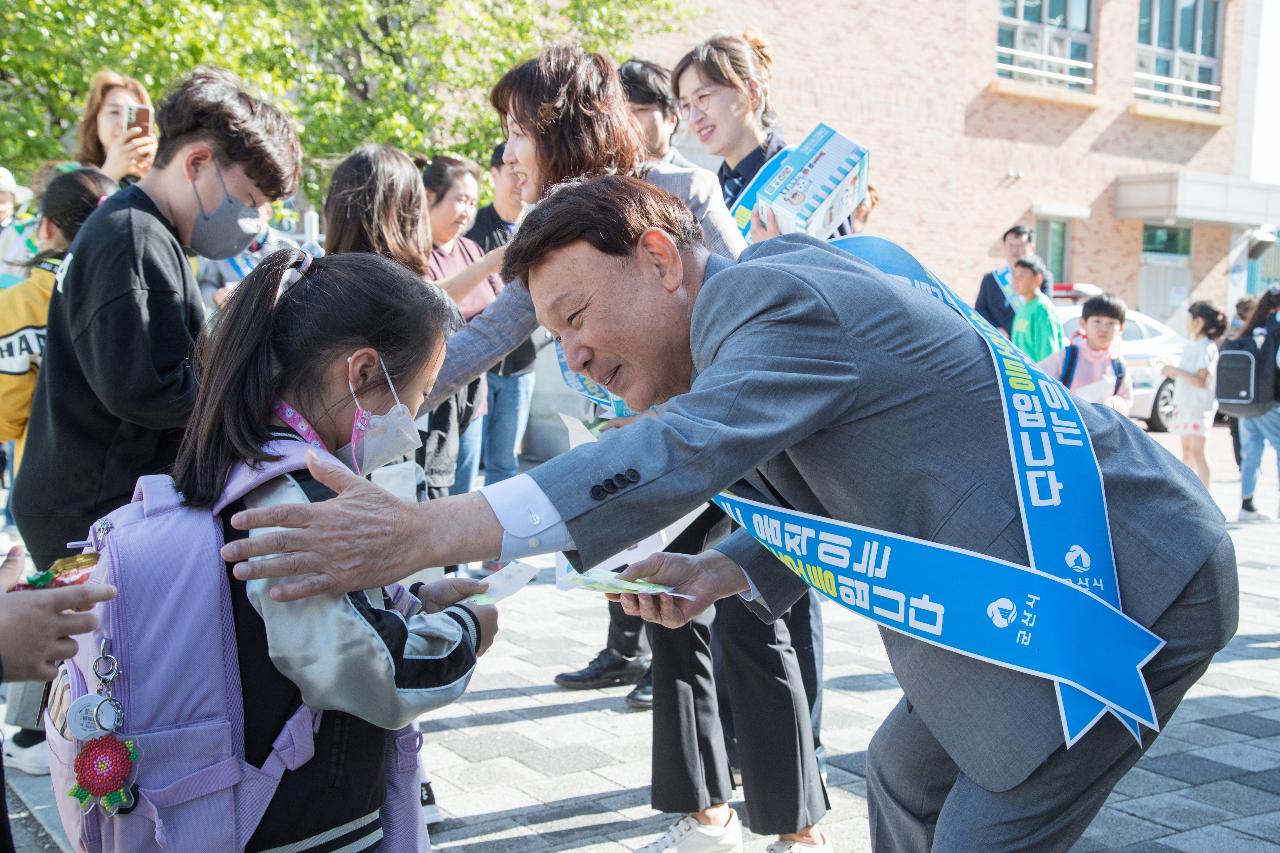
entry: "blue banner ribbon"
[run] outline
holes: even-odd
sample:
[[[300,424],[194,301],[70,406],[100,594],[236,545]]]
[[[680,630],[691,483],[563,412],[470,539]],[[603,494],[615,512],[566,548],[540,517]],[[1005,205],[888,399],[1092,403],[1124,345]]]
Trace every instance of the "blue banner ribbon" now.
[[[1012,271],[1010,266],[1003,266],[993,270],[991,274],[1001,291],[1010,308],[1017,310],[1025,306],[1025,301],[1016,291],[1011,281]]]
[[[1051,679],[1100,704],[1112,707],[1152,728],[1158,728],[1155,710],[1140,670],[1162,647],[1164,641],[1082,587],[1036,570],[967,551],[721,494],[712,500],[810,586],[854,612],[885,627],[954,652],[1014,670]]]
[[[885,273],[929,294],[964,316],[987,343],[1002,391],[1001,398],[1026,536],[1030,569],[1076,586],[1120,613],[1121,606],[1102,481],[1089,436],[1074,402],[1060,383],[1044,372],[903,248],[880,237],[857,236],[834,239],[832,245],[867,261]],[[1092,728],[1109,708],[1088,690],[1078,690],[1071,679],[1055,677],[1065,739],[1069,747]],[[1132,714],[1122,704],[1109,707],[1137,739],[1139,721],[1156,728],[1150,714]]]

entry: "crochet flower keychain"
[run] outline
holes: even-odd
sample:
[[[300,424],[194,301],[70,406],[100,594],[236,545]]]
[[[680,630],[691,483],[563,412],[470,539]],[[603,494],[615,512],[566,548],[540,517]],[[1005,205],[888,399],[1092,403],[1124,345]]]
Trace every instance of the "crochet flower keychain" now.
[[[93,670],[100,683],[97,693],[84,696],[74,702],[68,712],[69,723],[81,745],[74,762],[76,784],[68,793],[87,812],[97,803],[109,816],[134,804],[132,788],[140,755],[136,740],[119,738],[116,734],[123,725],[124,713],[122,703],[112,695],[112,684],[120,673],[118,662],[109,652],[109,639],[103,638],[99,656],[93,662]]]

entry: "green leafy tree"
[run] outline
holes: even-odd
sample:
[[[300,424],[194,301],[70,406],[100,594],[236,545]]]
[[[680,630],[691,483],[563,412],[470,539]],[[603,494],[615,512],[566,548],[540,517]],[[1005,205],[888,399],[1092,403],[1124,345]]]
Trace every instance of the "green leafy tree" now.
[[[91,4],[61,0],[7,0],[0,8],[0,119],[0,162],[27,176],[44,160],[66,157],[75,148],[75,134],[91,75],[106,66],[141,79],[156,98],[178,75],[200,63],[219,64],[236,72],[288,110],[298,121],[307,158],[305,192],[313,202],[321,199],[332,164],[364,141],[391,143],[411,152],[456,152],[484,161],[502,131],[487,99],[491,86],[507,68],[551,42],[567,39],[625,60],[632,38],[672,26],[682,17],[674,0],[561,0],[551,4],[529,0],[445,0],[441,2],[382,0],[260,0],[252,3],[217,0],[189,0],[181,4],[151,0],[96,0]]]

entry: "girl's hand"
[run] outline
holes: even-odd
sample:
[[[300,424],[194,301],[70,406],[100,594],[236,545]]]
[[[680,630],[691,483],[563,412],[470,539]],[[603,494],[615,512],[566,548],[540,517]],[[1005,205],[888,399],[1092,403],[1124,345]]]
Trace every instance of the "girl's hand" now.
[[[154,136],[144,134],[143,129],[139,127],[126,128],[126,132],[108,147],[106,154],[106,159],[101,168],[103,172],[118,182],[127,175],[144,176],[150,170],[158,144]]]
[[[421,585],[418,589],[417,596],[425,613],[437,613],[452,605],[459,603],[469,596],[481,593],[489,589],[486,581],[463,577],[448,577],[430,583]]]
[[[1173,366],[1166,365],[1161,368],[1161,375],[1166,378],[1177,379],[1177,370]]]

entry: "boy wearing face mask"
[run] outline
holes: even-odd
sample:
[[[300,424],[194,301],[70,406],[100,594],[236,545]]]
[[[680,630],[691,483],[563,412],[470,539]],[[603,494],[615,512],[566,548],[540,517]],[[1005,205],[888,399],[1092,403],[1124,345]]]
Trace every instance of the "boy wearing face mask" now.
[[[196,379],[190,358],[205,313],[187,252],[218,260],[242,253],[259,233],[258,205],[292,194],[300,176],[300,149],[293,123],[278,109],[248,94],[239,80],[224,70],[204,67],[184,77],[155,113],[161,139],[153,168],[140,182],[107,198],[83,226],[61,267],[50,305],[45,360],[34,397],[24,465],[14,487],[13,512],[32,557],[39,569],[69,553],[66,542],[83,539],[92,522],[130,499],[137,477],[169,470],[194,403]]]

